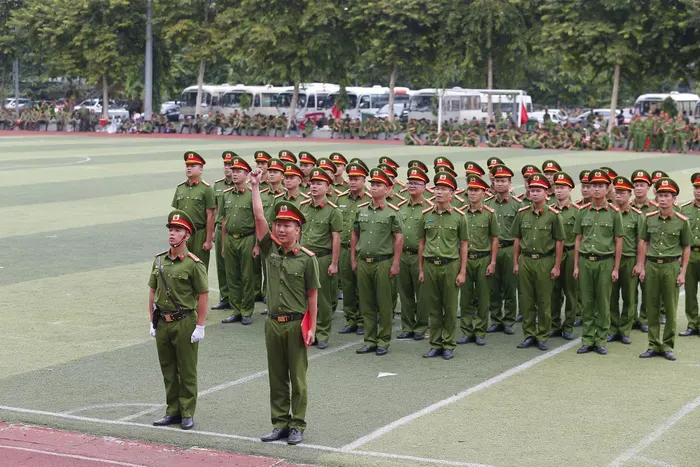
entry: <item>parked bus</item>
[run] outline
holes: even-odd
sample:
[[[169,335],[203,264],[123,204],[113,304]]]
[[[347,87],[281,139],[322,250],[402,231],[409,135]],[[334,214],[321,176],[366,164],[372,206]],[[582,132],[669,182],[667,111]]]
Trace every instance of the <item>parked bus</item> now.
[[[367,114],[376,115],[381,108],[389,103],[389,96],[390,92],[389,88],[376,85],[372,87],[346,87],[346,91],[348,96],[349,108],[343,111],[343,117],[348,116],[352,119],[361,118],[363,114]],[[410,92],[408,88],[402,87],[395,87],[394,92],[394,102],[407,104],[410,99]],[[339,92],[330,95],[326,107],[326,115],[330,116]]]
[[[663,108],[663,101],[669,97],[674,100],[679,114],[688,118],[692,122],[696,121],[695,118],[696,108],[700,99],[697,94],[671,92],[667,94],[645,94],[638,97],[635,104],[635,113],[645,117],[660,112]]]
[[[462,121],[464,119],[481,118],[481,95],[478,91],[459,88],[459,87],[442,90],[443,89],[428,88],[419,90],[413,92],[409,102],[408,114],[408,118],[419,120],[424,118],[430,121],[436,121],[439,108],[439,100],[441,97],[442,103],[442,117],[444,121],[450,119]]]
[[[298,122],[302,122],[308,117],[312,118],[314,121],[324,116],[329,96],[339,90],[339,86],[334,84],[324,83],[301,83],[299,89],[297,107],[293,113],[293,118]],[[289,118],[292,113],[290,109],[293,96],[293,88],[287,88],[287,90],[279,94],[277,100],[277,110],[278,114],[284,114]]]
[[[261,114],[267,116],[275,116],[281,113],[278,108],[278,95],[291,89],[290,87],[276,87],[271,85],[259,86],[247,86],[239,84],[230,88],[224,95],[222,99],[223,113],[229,115],[237,110],[241,111],[240,106],[240,101],[241,97],[244,93],[248,94],[250,101],[250,106],[246,111],[249,115]]]
[[[202,85],[202,92],[201,109],[202,115],[206,115],[210,111],[218,111],[222,110],[221,98],[232,87],[227,84],[222,85]],[[186,117],[195,117],[196,102],[198,86],[194,85],[186,88],[182,93],[180,115]]]
[[[523,102],[528,113],[533,111],[531,96],[524,94],[522,96],[511,94],[499,94],[491,93],[492,99],[492,107],[494,114],[500,111],[504,119],[509,114],[515,116],[521,102]],[[488,98],[488,94],[482,93],[481,97],[482,113],[485,118],[487,116]],[[517,105],[513,105],[515,101]]]
[[[699,100],[695,107],[694,116],[695,122],[700,122],[700,102]]]

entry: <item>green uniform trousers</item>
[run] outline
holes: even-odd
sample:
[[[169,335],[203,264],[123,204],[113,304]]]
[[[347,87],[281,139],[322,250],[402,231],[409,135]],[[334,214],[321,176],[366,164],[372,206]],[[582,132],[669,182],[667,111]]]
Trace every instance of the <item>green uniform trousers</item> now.
[[[645,282],[639,282],[639,288],[641,291],[641,303],[639,311],[639,317],[638,322],[642,324],[648,324],[647,311],[645,289]],[[659,309],[660,316],[665,317],[666,315],[665,306],[662,302]],[[637,301],[639,301],[640,295],[638,290],[636,295]]]
[[[210,251],[204,251],[203,246],[205,242],[206,238],[206,228],[197,229],[197,230],[189,239],[186,243],[188,250],[199,258],[203,263],[208,271],[208,267],[210,258]]]
[[[363,317],[365,330],[364,340],[367,345],[388,348],[391,341],[393,313],[393,291],[396,290],[396,277],[389,277],[389,273],[393,259],[370,263],[358,258],[357,273],[357,288],[362,291],[359,297],[360,311]]]
[[[197,402],[197,375],[198,343],[192,344],[190,340],[197,322],[197,312],[190,312],[186,318],[168,323],[164,319],[159,320],[156,330],[156,345],[166,392],[166,415],[190,418],[194,416]]]
[[[229,292],[229,302],[234,314],[239,314],[246,317],[252,316],[254,309],[255,298],[254,291],[254,281],[252,252],[255,242],[255,238],[253,234],[243,238],[235,239],[230,235],[226,235],[225,254],[224,260],[226,267],[226,274]]]
[[[317,293],[317,310],[318,308],[317,318],[316,337],[318,341],[328,342],[331,331],[332,320],[334,311],[332,307],[332,294],[337,295],[337,290],[334,286],[333,278],[328,276],[328,269],[332,261],[332,255],[329,254],[321,257],[317,257],[319,273],[320,288]]]
[[[490,313],[492,324],[507,326],[513,326],[515,322],[517,311],[516,293],[517,287],[517,277],[513,273],[513,246],[499,247],[497,258],[496,269],[491,282]]]
[[[405,252],[401,255],[400,268],[400,272],[398,276],[398,284],[401,306],[401,322],[403,331],[425,334],[428,326],[429,316],[429,306],[420,308],[417,306],[420,295],[421,285],[418,279],[418,255]]]
[[[698,300],[697,296],[698,290],[698,282],[700,282],[700,261],[696,262],[689,262],[686,273],[685,284],[685,312],[688,323],[688,329],[698,330],[700,327]]]
[[[582,255],[579,265],[579,276],[580,290],[583,302],[583,326],[582,345],[604,347],[610,326],[610,302],[612,283],[611,276],[614,264],[613,258],[596,261],[591,261]]]
[[[341,247],[339,266],[340,279],[342,285],[344,314],[347,325],[354,326],[363,326],[364,321],[362,316],[359,311],[359,295],[357,274],[352,270],[350,249],[345,247]]]
[[[649,348],[657,352],[670,351],[674,349],[676,330],[676,312],[679,295],[679,288],[676,283],[680,270],[680,264],[676,262],[661,264],[647,261],[645,269],[645,283],[646,307],[649,329],[648,334]],[[663,340],[660,340],[660,304],[665,305],[666,313],[666,323],[664,327]]]
[[[632,326],[636,319],[636,294],[638,278],[632,274],[636,261],[636,257],[623,256],[621,259],[618,282],[612,283],[612,291],[610,303],[610,324],[609,335],[629,336],[631,332]],[[620,297],[622,300],[622,305],[620,309]]]
[[[577,314],[580,314],[579,308],[578,283],[573,277],[574,261],[574,257],[573,250],[564,253],[562,260],[560,275],[554,282],[553,289],[551,320],[551,329],[565,332],[573,332],[573,327]],[[562,323],[561,314],[562,304],[564,304],[564,319]]]
[[[302,431],[306,428],[307,393],[307,386],[306,375],[308,366],[307,349],[303,341],[301,330],[301,320],[280,323],[268,318],[265,323],[265,338],[267,353],[270,394],[271,421],[274,428],[296,428]]]
[[[467,277],[465,282],[460,291],[460,310],[461,316],[460,323],[460,327],[465,336],[474,337],[485,337],[488,324],[490,297],[490,284],[491,278],[486,276],[486,270],[491,260],[491,252],[489,255],[481,258],[469,259],[467,263]]]
[[[255,258],[253,260],[253,271],[254,277],[253,290],[254,296],[256,299],[265,295],[262,288],[263,283],[262,278],[263,274],[262,261],[262,254],[260,254]]]
[[[633,134],[634,142],[634,150],[638,152],[640,151],[644,151],[644,147],[646,138],[646,134],[642,131],[638,131]]]
[[[458,259],[445,265],[436,265],[429,262],[424,262],[424,281],[422,285],[418,305],[418,309],[428,309],[430,318],[430,343],[432,349],[446,349],[455,350],[456,344],[457,310],[459,294],[459,289],[456,284],[456,279],[459,273],[460,260]]]
[[[229,302],[228,285],[226,277],[225,259],[222,255],[223,244],[221,240],[221,227],[217,226],[214,239],[215,239],[216,264],[217,276],[219,287],[219,301]]]
[[[554,266],[555,260],[554,255],[534,260],[526,256],[521,256],[519,260],[519,289],[521,293],[522,300],[520,304],[523,316],[523,330],[525,338],[531,337],[540,342],[546,342],[549,337],[551,322],[551,309],[552,291],[554,282],[550,279],[551,271]]]

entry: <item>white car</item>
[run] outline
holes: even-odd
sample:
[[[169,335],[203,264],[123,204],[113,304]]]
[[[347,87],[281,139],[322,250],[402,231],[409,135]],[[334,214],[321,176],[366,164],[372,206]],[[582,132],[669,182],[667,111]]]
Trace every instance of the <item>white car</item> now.
[[[117,117],[124,120],[129,118],[129,112],[124,107],[117,105],[114,101],[110,101],[108,111],[108,115],[111,119]],[[98,114],[102,114],[102,104],[100,99],[89,99],[85,100],[76,106],[74,110],[77,110],[84,107],[91,111],[93,111]]]
[[[23,98],[19,98],[18,101],[18,106],[19,110],[21,110],[29,106],[31,104],[30,103],[29,99]],[[13,111],[16,107],[15,98],[7,98],[5,104],[5,108],[8,109],[13,109]]]
[[[548,110],[552,122],[559,125],[565,125],[568,120],[568,116],[565,111],[556,109]],[[545,111],[538,111],[534,112],[528,112],[528,118],[536,121],[541,124],[544,123],[544,119]]]

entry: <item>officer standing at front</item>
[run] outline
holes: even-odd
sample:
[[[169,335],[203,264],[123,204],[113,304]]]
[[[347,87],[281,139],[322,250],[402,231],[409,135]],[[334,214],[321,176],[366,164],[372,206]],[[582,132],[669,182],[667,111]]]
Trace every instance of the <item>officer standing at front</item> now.
[[[157,256],[153,263],[148,283],[150,289],[148,309],[151,322],[149,335],[156,338],[158,355],[166,391],[166,415],[152,424],[156,426],[164,426],[179,423],[184,430],[194,427],[194,417],[197,401],[197,369],[198,343],[205,337],[205,325],[208,308],[208,276],[203,263],[187,249],[186,243],[196,231],[192,219],[182,210],[173,210],[168,217],[169,249]]]

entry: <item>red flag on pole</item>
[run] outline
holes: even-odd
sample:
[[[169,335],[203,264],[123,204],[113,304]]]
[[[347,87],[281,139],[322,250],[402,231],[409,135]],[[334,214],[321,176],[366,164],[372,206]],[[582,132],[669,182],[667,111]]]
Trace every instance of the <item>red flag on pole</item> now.
[[[519,124],[526,124],[529,120],[528,114],[525,106],[524,103],[521,103],[521,123]]]
[[[337,102],[336,102],[333,107],[331,111],[331,113],[335,119],[337,119],[341,117],[341,111],[339,110]]]

